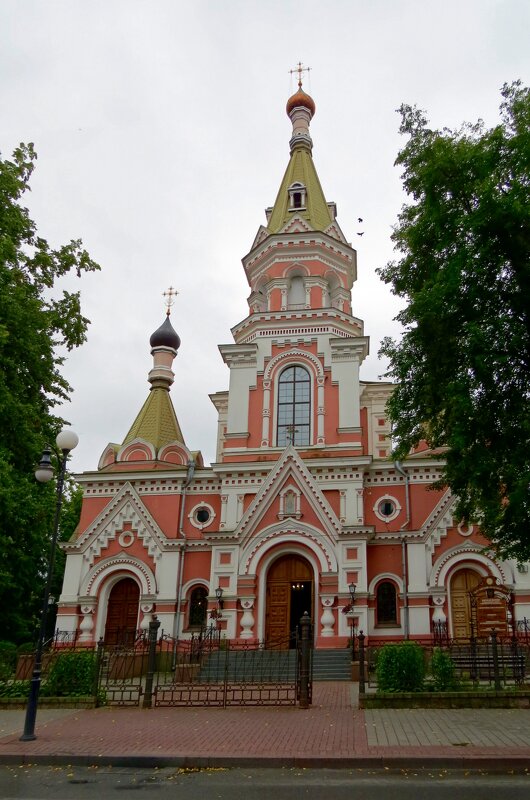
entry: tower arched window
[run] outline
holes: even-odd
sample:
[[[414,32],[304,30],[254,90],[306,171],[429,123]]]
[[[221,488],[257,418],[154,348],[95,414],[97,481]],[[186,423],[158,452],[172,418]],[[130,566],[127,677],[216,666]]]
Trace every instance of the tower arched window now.
[[[277,446],[284,447],[291,442],[296,446],[302,446],[310,444],[311,398],[311,382],[309,372],[302,366],[291,366],[282,371],[278,383],[277,420]]]
[[[204,587],[200,586],[193,589],[190,596],[189,619],[189,628],[204,627],[206,623],[207,609],[207,602],[208,592]]]
[[[397,596],[395,584],[390,581],[383,581],[378,586],[376,592],[376,625],[398,625],[397,612]]]
[[[288,188],[289,198],[289,210],[292,211],[299,209],[305,209],[306,205],[306,188],[301,182],[295,182]]]

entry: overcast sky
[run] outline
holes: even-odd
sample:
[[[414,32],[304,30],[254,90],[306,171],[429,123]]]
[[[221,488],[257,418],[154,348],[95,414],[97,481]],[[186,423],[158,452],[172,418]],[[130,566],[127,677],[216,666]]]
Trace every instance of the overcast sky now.
[[[353,314],[365,320],[365,334],[371,337],[370,354],[361,370],[363,379],[377,379],[386,367],[376,356],[382,336],[398,334],[396,301],[374,272],[392,258],[391,231],[403,199],[399,171],[393,164],[400,145],[398,108],[403,101],[424,108],[433,126],[453,126],[482,117],[489,125],[497,122],[501,85],[520,77],[527,85],[530,77],[530,0],[205,0],[0,0],[0,150],[6,159],[19,142],[34,142],[39,158],[26,202],[41,234],[55,247],[79,236],[102,270],[70,284],[81,288],[83,313],[91,320],[87,343],[69,356],[64,370],[74,390],[70,404],[61,411],[81,437],[72,462],[76,471],[94,469],[107,442],[121,442],[148,393],[147,374],[151,366],[149,336],[164,319],[163,291],[171,284],[179,290],[171,319],[182,340],[172,397],[188,448],[202,450],[206,463],[215,459],[216,412],[207,394],[227,389],[229,374],[216,345],[232,341],[230,329],[247,315],[248,287],[241,263],[276,196],[289,156],[290,125],[284,103],[296,87],[288,71],[300,60],[312,69],[304,87],[316,101],[317,110],[311,126],[314,159],[327,200],[337,202],[339,224],[358,252],[358,280],[353,289]]]

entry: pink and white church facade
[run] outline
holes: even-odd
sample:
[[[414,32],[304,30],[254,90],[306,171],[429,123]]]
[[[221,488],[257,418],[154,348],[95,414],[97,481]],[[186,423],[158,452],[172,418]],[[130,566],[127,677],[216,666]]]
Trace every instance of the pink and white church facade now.
[[[454,499],[449,492],[430,489],[440,473],[441,462],[421,448],[401,464],[392,462],[385,404],[393,388],[390,383],[361,381],[360,368],[370,346],[361,321],[352,313],[352,293],[357,271],[356,253],[338,225],[335,203],[326,201],[312,158],[310,124],[316,104],[300,87],[286,105],[292,128],[289,161],[276,199],[242,263],[250,288],[248,316],[233,328],[233,343],[219,346],[229,373],[229,389],[210,395],[218,414],[216,461],[210,466],[186,444],[170,396],[174,362],[181,342],[168,317],[150,339],[153,363],[148,397],[121,444],[108,444],[95,470],[77,477],[85,492],[80,522],[73,538],[64,546],[67,556],[63,590],[59,600],[57,626],[62,631],[77,632],[81,642],[118,642],[147,627],[155,614],[165,634],[186,638],[217,616],[216,590],[222,589],[222,613],[214,622],[229,639],[245,641],[279,639],[294,627],[305,610],[314,621],[315,647],[343,647],[348,641],[352,626],[377,639],[431,638],[434,622],[446,622],[449,636],[469,636],[471,620],[470,591],[487,581],[508,602],[492,611],[497,629],[510,631],[510,623],[530,616],[530,579],[526,565],[495,559],[476,525],[465,526],[454,516]],[[342,613],[350,606],[350,585],[356,585],[354,610]]]

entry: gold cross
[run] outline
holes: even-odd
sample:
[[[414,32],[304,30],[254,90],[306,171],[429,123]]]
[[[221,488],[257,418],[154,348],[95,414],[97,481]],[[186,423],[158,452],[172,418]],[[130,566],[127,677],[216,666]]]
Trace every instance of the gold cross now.
[[[311,68],[302,66],[302,62],[298,62],[298,64],[296,68],[289,71],[291,75],[298,72],[298,86],[300,90],[302,87],[302,77],[304,72],[310,72]]]
[[[167,316],[169,316],[171,312],[171,308],[174,303],[175,298],[178,294],[178,290],[177,292],[171,285],[168,290],[162,293],[165,298],[166,312]]]
[[[286,439],[289,444],[294,444],[294,441],[295,435],[298,431],[294,424],[291,424],[286,426],[287,435]]]

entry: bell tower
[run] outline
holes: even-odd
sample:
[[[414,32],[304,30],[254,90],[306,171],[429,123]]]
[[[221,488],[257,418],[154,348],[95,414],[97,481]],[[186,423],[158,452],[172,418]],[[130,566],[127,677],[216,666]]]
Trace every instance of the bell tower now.
[[[308,459],[325,448],[328,455],[359,455],[362,451],[360,409],[359,367],[368,352],[368,339],[363,336],[363,322],[351,314],[351,290],[356,277],[356,252],[346,239],[336,219],[336,204],[326,200],[313,160],[310,124],[316,110],[315,101],[303,90],[300,64],[298,90],[287,101],[286,111],[293,127],[289,143],[290,157],[273,206],[266,209],[266,224],[259,227],[250,251],[242,261],[250,288],[248,316],[232,329],[234,343],[220,346],[221,354],[230,371],[230,391],[211,396],[219,412],[218,461],[273,460],[286,445],[293,444]]]

